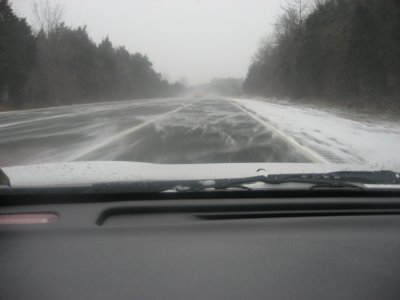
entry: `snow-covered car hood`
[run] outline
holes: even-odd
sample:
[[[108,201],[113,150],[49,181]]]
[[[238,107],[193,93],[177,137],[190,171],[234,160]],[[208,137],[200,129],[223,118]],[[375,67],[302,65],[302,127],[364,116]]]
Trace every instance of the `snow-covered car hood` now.
[[[12,188],[65,187],[85,186],[97,183],[128,182],[153,181],[176,180],[197,180],[252,177],[257,175],[280,174],[303,173],[321,173],[341,171],[373,171],[371,167],[352,165],[309,164],[277,163],[250,163],[206,164],[157,164],[133,162],[105,162],[98,161],[94,162],[80,162],[58,163],[11,167],[1,168],[9,179]]]

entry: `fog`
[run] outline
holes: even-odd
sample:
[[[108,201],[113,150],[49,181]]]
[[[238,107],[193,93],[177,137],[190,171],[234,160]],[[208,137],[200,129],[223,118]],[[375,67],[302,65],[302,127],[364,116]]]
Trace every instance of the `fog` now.
[[[34,22],[31,0],[13,0],[14,13],[8,0],[0,3],[1,20],[0,59],[0,165],[20,165],[37,163],[81,161],[130,161],[172,164],[189,163],[305,162],[371,165],[389,169],[399,169],[398,150],[400,142],[400,59],[400,20],[395,12],[400,10],[399,0],[350,0],[346,1],[284,0],[268,1],[246,0],[168,0],[127,1],[81,0],[52,0],[37,6],[38,24]],[[64,24],[58,18],[58,4],[65,8]]]
[[[251,58],[255,52],[259,41],[262,36],[271,31],[271,25],[279,12],[282,0],[137,0],[116,0],[112,1],[104,0],[50,0],[50,4],[59,3],[65,7],[65,23],[74,26],[87,25],[89,34],[97,42],[108,35],[115,45],[124,45],[131,52],[140,52],[149,56],[156,70],[172,81],[186,78],[190,84],[198,84],[206,82],[216,77],[245,77]],[[13,7],[17,14],[27,18],[30,24],[34,24],[30,0],[12,0]]]

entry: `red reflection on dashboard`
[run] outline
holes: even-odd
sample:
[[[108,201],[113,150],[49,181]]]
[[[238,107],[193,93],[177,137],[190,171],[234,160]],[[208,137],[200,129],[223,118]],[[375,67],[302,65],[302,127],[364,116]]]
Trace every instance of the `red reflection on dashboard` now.
[[[53,213],[25,213],[23,214],[6,214],[0,215],[0,225],[12,225],[35,224],[41,224],[52,223],[58,220],[58,215]]]

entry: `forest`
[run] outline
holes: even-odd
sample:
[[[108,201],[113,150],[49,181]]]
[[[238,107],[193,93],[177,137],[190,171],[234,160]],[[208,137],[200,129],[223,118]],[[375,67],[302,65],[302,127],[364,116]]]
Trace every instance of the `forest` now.
[[[251,62],[243,86],[243,93],[252,96],[287,98],[295,100],[308,99],[325,103],[329,102],[346,106],[393,107],[400,108],[400,0],[287,0],[273,27],[273,32],[263,39]],[[116,100],[176,96],[188,89],[182,82],[171,83],[155,70],[149,58],[145,54],[129,52],[124,46],[114,46],[108,36],[97,44],[89,35],[86,26],[72,27],[63,22],[63,9],[59,6],[50,6],[46,1],[32,6],[38,27],[34,31],[26,20],[17,16],[13,11],[9,0],[0,0],[0,109],[30,108]],[[237,81],[227,78],[214,80],[209,86],[212,91],[233,96],[242,93]]]
[[[86,26],[82,26],[74,28],[65,24],[62,20],[64,10],[59,6],[52,7],[46,2],[42,2],[41,7],[37,4],[33,6],[34,12],[40,28],[35,33],[25,19],[19,17],[14,13],[8,0],[0,0],[0,109],[10,109],[44,107],[103,101],[158,97],[163,96],[174,96],[184,91],[186,86],[178,82],[170,83],[154,70],[151,62],[147,56],[140,53],[131,53],[122,46],[115,47],[109,38],[105,37],[100,43],[96,44],[88,34]]]
[[[274,25],[273,33],[264,38],[250,65],[243,87],[246,94],[280,98],[285,97],[293,100],[308,99],[324,102],[330,102],[345,106],[400,107],[400,0],[292,0],[286,5]]]

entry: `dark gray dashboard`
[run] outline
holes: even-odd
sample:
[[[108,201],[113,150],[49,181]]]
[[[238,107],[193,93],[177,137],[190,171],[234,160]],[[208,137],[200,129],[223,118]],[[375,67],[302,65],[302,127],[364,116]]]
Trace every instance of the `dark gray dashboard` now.
[[[296,212],[290,204],[293,200],[276,199],[228,200],[151,201],[83,204],[33,205],[11,206],[0,208],[0,214],[36,212],[54,212],[60,217],[55,223],[36,225],[0,225],[0,299],[257,299],[400,299],[400,214],[394,207],[399,199],[392,199],[389,206],[363,205],[364,199],[359,199],[351,205],[337,205],[337,210],[331,210],[336,199],[330,199],[328,205],[317,205],[319,199],[299,201],[305,205]],[[340,203],[345,203],[346,199],[340,199]],[[376,203],[370,198],[366,202]]]

